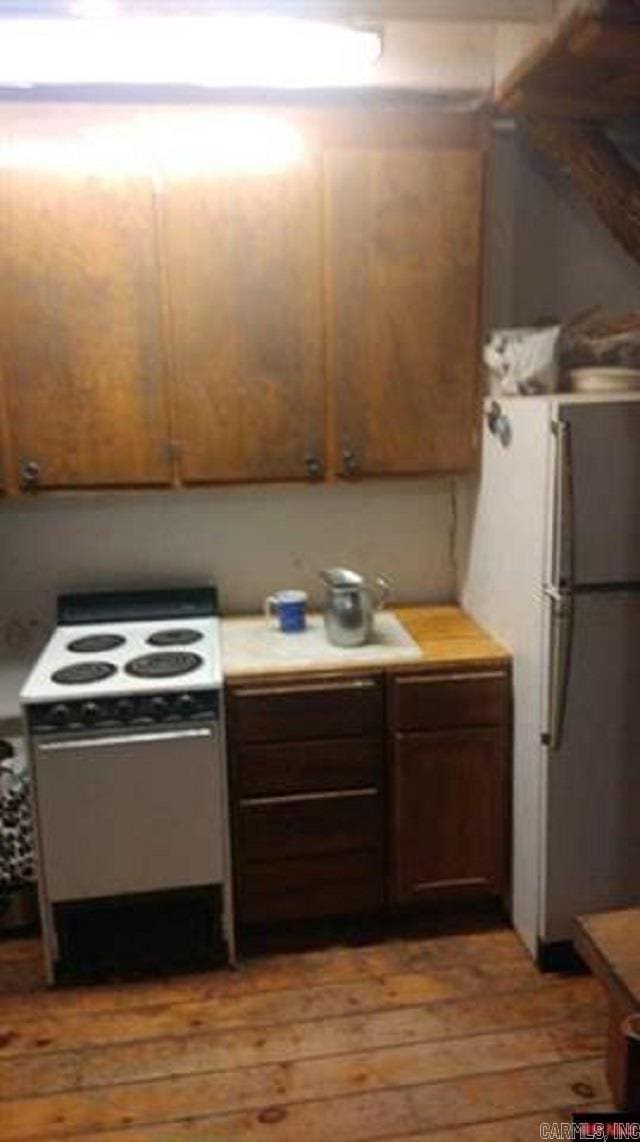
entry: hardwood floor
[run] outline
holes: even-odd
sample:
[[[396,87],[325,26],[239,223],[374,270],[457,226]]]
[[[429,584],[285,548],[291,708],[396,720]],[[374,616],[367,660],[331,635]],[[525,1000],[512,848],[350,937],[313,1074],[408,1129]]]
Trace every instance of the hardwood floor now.
[[[452,1133],[468,1142],[524,1142],[539,1138],[540,1122],[564,1122],[575,1107],[611,1108],[604,1072],[606,1005],[597,983],[589,976],[540,976],[512,932],[504,927],[468,934],[392,939],[382,943],[267,955],[246,960],[239,970],[123,984],[46,990],[37,941],[0,942],[0,1140],[96,1139],[102,1142],[261,1142],[445,1142]]]

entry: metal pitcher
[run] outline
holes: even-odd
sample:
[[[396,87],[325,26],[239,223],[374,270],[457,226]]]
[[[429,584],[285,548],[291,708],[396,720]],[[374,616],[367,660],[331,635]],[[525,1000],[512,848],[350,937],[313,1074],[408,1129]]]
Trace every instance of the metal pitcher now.
[[[362,645],[371,640],[374,613],[385,605],[391,595],[391,583],[384,575],[377,575],[372,585],[368,584],[360,574],[344,568],[332,568],[321,572],[320,576],[327,588],[324,615],[325,628],[328,640],[333,644],[344,647],[353,647]]]

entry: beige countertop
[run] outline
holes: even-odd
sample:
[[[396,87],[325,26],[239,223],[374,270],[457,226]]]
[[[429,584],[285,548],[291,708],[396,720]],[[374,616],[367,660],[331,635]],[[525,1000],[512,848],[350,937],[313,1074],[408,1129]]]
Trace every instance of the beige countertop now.
[[[457,606],[400,607],[377,615],[374,641],[363,647],[346,649],[333,646],[326,641],[321,615],[309,616],[309,629],[303,634],[284,635],[267,625],[262,617],[229,618],[222,621],[222,650],[224,675],[231,680],[297,673],[394,667],[434,669],[481,665],[507,665],[510,660],[509,652]]]

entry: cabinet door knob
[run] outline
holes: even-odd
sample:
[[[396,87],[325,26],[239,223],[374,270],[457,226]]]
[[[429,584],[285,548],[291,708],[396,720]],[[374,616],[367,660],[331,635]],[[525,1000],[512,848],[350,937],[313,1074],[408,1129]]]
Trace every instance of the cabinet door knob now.
[[[353,450],[347,447],[343,449],[342,454],[343,470],[343,474],[347,476],[353,476],[357,474],[358,468],[358,464],[356,455]]]
[[[38,485],[40,477],[40,466],[38,462],[32,459],[24,462],[21,467],[20,476],[20,483],[22,488],[26,490],[34,489]]]
[[[320,462],[316,455],[312,453],[310,453],[305,456],[305,467],[308,477],[312,480],[319,479],[322,475],[322,467]]]

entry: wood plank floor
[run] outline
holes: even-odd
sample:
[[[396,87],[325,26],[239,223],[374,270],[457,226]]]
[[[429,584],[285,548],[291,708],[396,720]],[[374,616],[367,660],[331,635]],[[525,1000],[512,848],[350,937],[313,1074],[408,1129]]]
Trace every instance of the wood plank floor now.
[[[237,970],[122,984],[48,990],[44,987],[39,943],[32,940],[0,942],[0,1140],[49,1142],[62,1137],[101,1142],[262,1142],[445,1142],[452,1133],[468,1142],[528,1142],[539,1137],[540,1122],[564,1122],[575,1107],[609,1108],[610,1096],[604,1077],[606,1010],[601,990],[590,976],[540,976],[510,929],[499,927],[475,933],[392,939],[387,942],[250,958]]]

